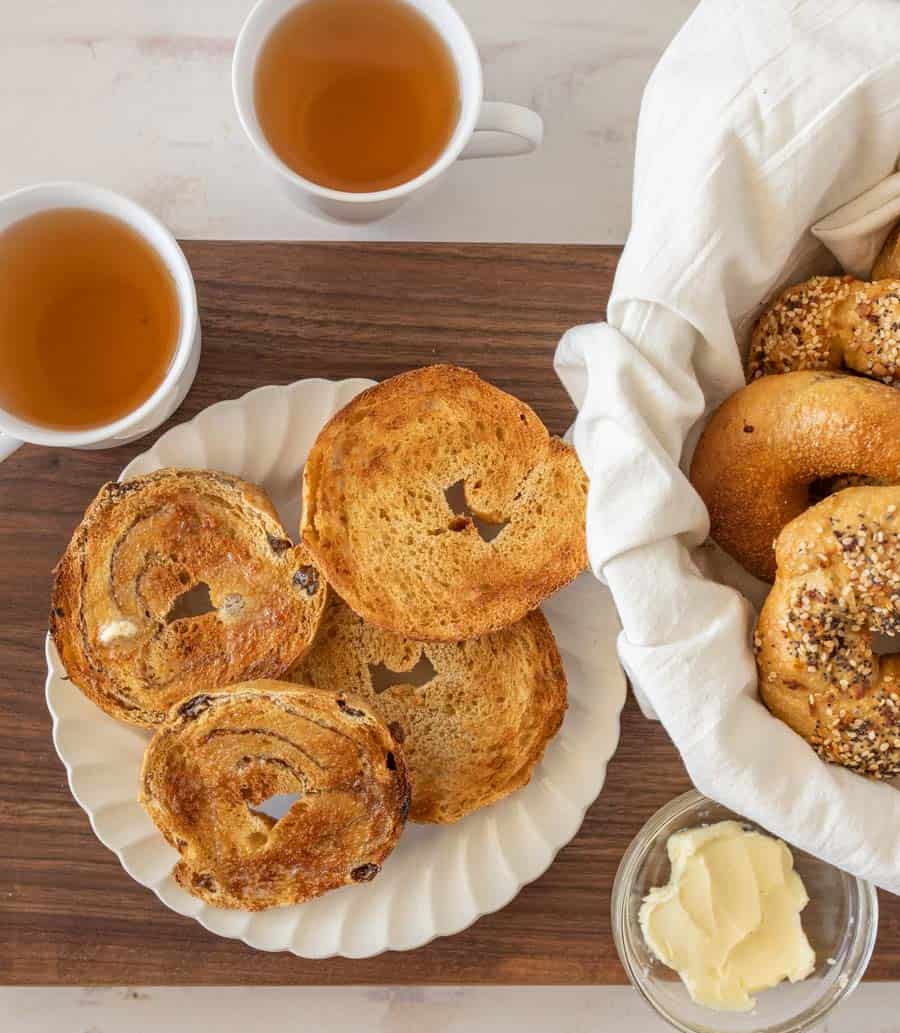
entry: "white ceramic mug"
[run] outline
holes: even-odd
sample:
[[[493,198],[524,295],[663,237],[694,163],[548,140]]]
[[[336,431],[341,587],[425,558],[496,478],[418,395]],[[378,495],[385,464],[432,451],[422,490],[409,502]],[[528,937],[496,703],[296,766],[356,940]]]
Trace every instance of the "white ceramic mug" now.
[[[109,424],[82,430],[61,430],[27,422],[0,408],[0,460],[4,459],[25,442],[50,446],[95,449],[118,446],[146,434],[166,420],[182,402],[195,377],[200,356],[200,329],[195,286],[188,262],[175,239],[162,223],[136,203],[116,193],[87,184],[72,182],[50,182],[22,189],[0,197],[0,232],[17,221],[40,212],[61,208],[78,208],[96,211],[118,218],[140,234],[160,256],[174,280],[179,301],[180,327],[175,353],[166,376],[149,398],[130,413]]]
[[[262,131],[255,109],[254,86],[257,59],[271,32],[287,13],[308,0],[259,0],[242,27],[234,52],[232,72],[233,93],[239,119],[251,142],[289,196],[298,205],[339,221],[365,222],[380,218],[397,209],[407,198],[435,180],[458,158],[495,157],[529,153],[538,147],[543,137],[543,124],[539,114],[518,105],[483,101],[482,69],[475,44],[461,17],[447,0],[405,0],[425,16],[442,37],[454,60],[460,88],[460,114],[454,131],[442,154],[427,170],[407,183],[376,192],[347,192],[321,186],[295,173],[276,155]]]

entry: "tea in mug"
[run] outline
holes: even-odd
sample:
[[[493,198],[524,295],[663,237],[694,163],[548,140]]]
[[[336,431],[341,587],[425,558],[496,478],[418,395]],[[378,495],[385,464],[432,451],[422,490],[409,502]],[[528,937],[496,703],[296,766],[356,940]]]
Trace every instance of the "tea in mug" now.
[[[406,183],[427,170],[441,156],[453,134],[460,112],[460,88],[453,57],[441,36],[424,15],[402,0],[311,0],[293,9],[276,25],[261,51],[255,74],[255,109],[261,128],[276,155],[297,174],[317,184],[346,192],[376,192]]]
[[[174,356],[180,329],[180,308],[176,285],[162,258],[138,232],[112,216],[86,209],[60,207],[26,217],[0,232],[0,407],[23,420],[54,429],[87,429],[111,423],[140,407],[163,381]]]

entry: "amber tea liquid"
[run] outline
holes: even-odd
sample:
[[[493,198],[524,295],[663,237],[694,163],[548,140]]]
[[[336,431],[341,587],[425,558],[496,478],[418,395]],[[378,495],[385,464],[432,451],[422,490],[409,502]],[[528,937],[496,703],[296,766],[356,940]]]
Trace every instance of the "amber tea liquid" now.
[[[55,429],[86,429],[111,423],[138,408],[163,381],[173,358],[181,326],[177,288],[163,260],[143,237],[122,221],[102,213],[78,208],[49,210],[22,219],[0,232],[0,407],[25,421]]]
[[[320,185],[347,192],[378,191],[406,183],[428,169],[439,158],[451,138],[460,113],[460,88],[453,57],[440,35],[425,17],[401,0],[311,0],[290,11],[274,29],[260,52],[255,75],[255,109],[263,132],[278,157],[296,173]]]

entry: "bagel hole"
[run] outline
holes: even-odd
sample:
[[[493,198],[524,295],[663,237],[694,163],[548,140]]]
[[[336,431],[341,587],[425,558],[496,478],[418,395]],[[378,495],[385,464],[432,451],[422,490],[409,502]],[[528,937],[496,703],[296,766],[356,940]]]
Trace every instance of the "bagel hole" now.
[[[288,813],[294,804],[298,802],[303,794],[300,793],[284,793],[273,795],[257,804],[248,804],[248,809],[254,814],[274,819],[275,824]]]
[[[494,523],[481,519],[469,507],[465,494],[465,481],[459,480],[445,490],[445,496],[448,506],[455,515],[448,525],[450,531],[460,531],[472,524],[485,542],[490,543],[500,534],[509,521]],[[481,481],[477,481],[475,487],[480,486]]]
[[[881,656],[893,654],[898,652],[898,642],[896,637],[881,633],[872,633],[871,646],[873,653]]]
[[[199,582],[176,597],[166,617],[166,623],[170,624],[178,620],[197,617],[216,610],[211,598],[209,585],[204,582]]]
[[[379,694],[396,685],[410,685],[414,687],[422,687],[432,680],[437,673],[429,658],[423,653],[419,660],[408,672],[397,672],[389,668],[385,664],[369,665],[369,671],[373,692]]]
[[[816,479],[810,483],[808,489],[809,501],[812,506],[833,494],[850,487],[869,486],[876,486],[880,484],[877,480],[862,475],[850,473],[842,473],[831,477]]]

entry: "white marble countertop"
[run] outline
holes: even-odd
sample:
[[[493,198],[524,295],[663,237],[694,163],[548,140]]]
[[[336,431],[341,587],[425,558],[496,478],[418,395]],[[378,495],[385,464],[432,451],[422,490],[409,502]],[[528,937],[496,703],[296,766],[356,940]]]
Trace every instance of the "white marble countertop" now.
[[[231,46],[253,0],[42,0],[36,3],[6,5],[0,48],[0,193],[43,179],[83,178],[131,195],[159,215],[177,235],[190,238],[277,239],[341,239],[622,243],[629,224],[631,170],[636,119],[642,88],[658,56],[696,4],[694,0],[456,0],[477,41],[484,64],[486,97],[529,105],[544,117],[546,137],[540,152],[530,157],[458,163],[433,191],[381,223],[361,229],[330,225],[296,209],[277,191],[243,134],[233,110],[230,86]]]
[[[633,990],[623,987],[572,988],[552,987],[471,988],[344,988],[151,988],[0,989],[0,1028],[7,1033],[195,1033],[199,1029],[215,1029],[217,1033],[243,1033],[255,1029],[320,1031],[324,1033],[526,1033],[671,1033],[671,1027],[653,1014]],[[898,983],[864,985],[822,1025],[816,1027],[815,1033],[900,1033]]]

